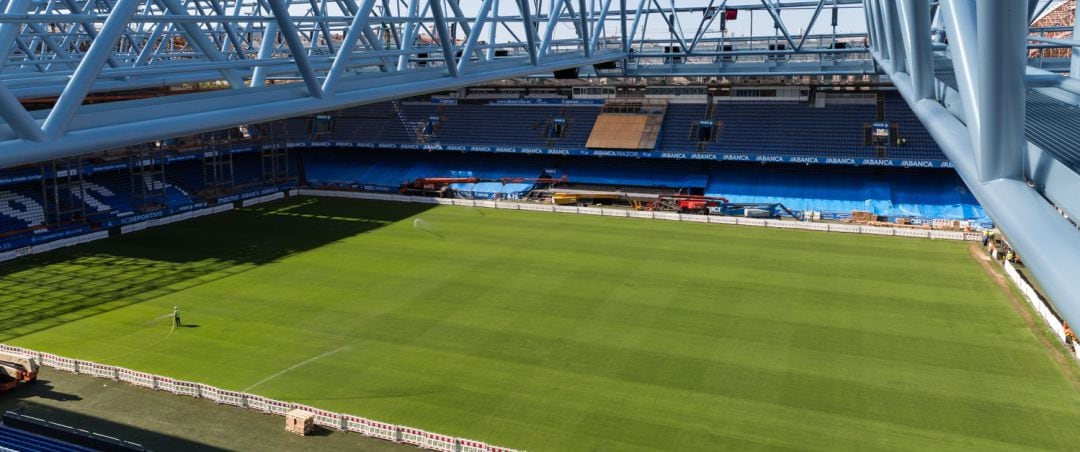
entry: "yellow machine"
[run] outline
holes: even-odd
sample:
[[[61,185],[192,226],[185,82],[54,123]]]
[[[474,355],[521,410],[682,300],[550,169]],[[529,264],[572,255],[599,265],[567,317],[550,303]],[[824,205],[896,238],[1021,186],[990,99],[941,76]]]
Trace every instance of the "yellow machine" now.
[[[623,199],[623,195],[619,194],[589,193],[556,193],[552,195],[552,202],[557,205],[567,205],[590,204],[600,203],[611,204],[619,200]]]

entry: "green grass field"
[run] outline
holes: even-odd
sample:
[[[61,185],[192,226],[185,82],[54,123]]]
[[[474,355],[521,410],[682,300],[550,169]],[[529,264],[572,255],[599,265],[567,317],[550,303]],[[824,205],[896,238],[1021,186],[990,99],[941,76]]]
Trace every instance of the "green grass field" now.
[[[793,449],[840,450],[1075,449],[1080,446],[1080,394],[962,243],[615,218],[325,199],[300,199],[200,219],[3,264],[0,269],[0,342],[137,369],[528,450],[640,450]],[[169,315],[176,304],[191,327],[170,332]]]

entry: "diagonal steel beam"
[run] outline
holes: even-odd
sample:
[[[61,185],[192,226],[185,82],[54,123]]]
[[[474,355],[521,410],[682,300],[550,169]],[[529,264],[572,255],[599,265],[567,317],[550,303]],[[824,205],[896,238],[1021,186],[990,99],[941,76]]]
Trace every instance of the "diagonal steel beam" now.
[[[139,7],[139,0],[117,0],[112,11],[69,81],[45,121],[42,128],[46,139],[56,139],[65,132],[75,113],[87,95],[90,87],[97,77],[127,25],[129,19]]]
[[[289,49],[291,55],[308,90],[309,95],[315,98],[323,98],[322,89],[299,35],[298,31],[283,0],[266,0],[274,14],[277,23]]]

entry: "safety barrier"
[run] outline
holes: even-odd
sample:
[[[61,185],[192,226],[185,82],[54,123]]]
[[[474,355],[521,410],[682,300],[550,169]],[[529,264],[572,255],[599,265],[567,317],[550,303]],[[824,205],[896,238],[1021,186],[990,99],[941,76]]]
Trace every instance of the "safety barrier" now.
[[[450,199],[384,194],[380,193],[309,189],[300,189],[296,192],[302,196],[346,198],[421,203],[435,203],[445,205],[545,212],[566,213],[689,222],[740,225],[775,228],[891,236],[967,241],[980,241],[982,237],[980,233],[969,233],[954,231],[926,230],[834,223],[808,222],[708,215],[684,214],[672,212],[661,212],[540,204],[526,202]]]
[[[489,445],[485,443],[464,438],[458,438],[411,427],[385,423],[356,416],[329,411],[305,405],[271,399],[257,395],[227,390],[204,384],[179,380],[120,367],[73,359],[0,343],[0,351],[35,357],[42,366],[74,373],[87,375],[181,395],[210,400],[219,404],[236,406],[274,415],[284,416],[291,411],[298,409],[312,414],[316,425],[342,431],[354,432],[367,436],[438,451],[451,452],[492,452],[496,451],[517,452],[513,449]]]
[[[156,387],[155,382],[155,376],[151,374],[136,371],[124,368],[117,368],[117,377],[120,381],[135,385],[153,389]]]
[[[1047,303],[1037,292],[1019,273],[1011,262],[1005,261],[1004,266],[1005,272],[1020,291],[1035,311],[1052,330],[1059,341],[1066,344],[1066,339],[1064,327],[1061,321],[1053,312]]]

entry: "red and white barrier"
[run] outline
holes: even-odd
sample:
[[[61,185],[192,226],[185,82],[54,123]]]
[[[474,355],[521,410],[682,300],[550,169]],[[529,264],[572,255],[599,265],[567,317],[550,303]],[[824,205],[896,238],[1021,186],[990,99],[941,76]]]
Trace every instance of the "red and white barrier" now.
[[[176,393],[176,380],[172,378],[167,377],[157,376],[155,380],[155,389],[156,389],[172,393]]]
[[[271,399],[256,395],[226,390],[204,384],[179,380],[120,367],[100,364],[89,361],[77,360],[7,345],[0,343],[0,350],[35,357],[46,367],[110,379],[196,398],[202,398],[224,404],[242,407],[282,416],[296,408],[314,414],[315,424],[325,427],[358,433],[375,438],[414,445],[426,449],[447,452],[485,452],[494,451],[517,452],[512,449],[492,446],[482,442],[439,434],[416,428],[396,425],[292,403]]]
[[[20,355],[32,357],[36,359],[40,362],[41,358],[41,354],[37,352],[29,350],[19,347],[11,346],[4,344],[0,344],[0,351]]]
[[[261,411],[265,413],[269,413],[267,403],[270,399],[264,397],[251,394],[243,394],[244,399],[246,407],[254,410]]]
[[[293,405],[292,403],[269,399],[266,399],[266,412],[270,414],[274,414],[283,416],[293,409]]]
[[[347,431],[358,433],[366,435],[366,419],[357,416],[349,415],[343,415],[344,429]]]
[[[418,446],[423,446],[426,432],[422,430],[409,427],[400,427],[400,439],[402,443]]]
[[[343,420],[341,414],[308,406],[296,404],[292,409],[299,409],[314,415],[314,423],[317,425],[323,426],[340,430],[343,428]]]
[[[197,398],[200,397],[200,384],[196,383],[178,380],[174,380],[173,389],[172,393],[189,396]]]
[[[463,438],[459,438],[458,442],[460,446],[460,452],[487,452],[490,450],[488,445],[485,443],[471,440]]]
[[[117,375],[119,380],[125,382],[138,386],[146,387],[151,389],[155,388],[155,376],[151,374],[118,367],[116,369]]]
[[[236,391],[220,390],[219,388],[218,395],[218,403],[240,407],[245,407],[246,398],[244,394]]]
[[[198,384],[199,392],[199,397],[218,403],[220,403],[220,396],[219,398],[220,390],[216,387],[212,386],[203,384]]]
[[[69,372],[75,373],[79,372],[78,366],[76,360],[51,354],[43,353],[41,356],[41,364],[44,366]]]
[[[383,439],[395,442],[400,442],[401,440],[398,427],[394,425],[371,420],[365,420],[365,434],[371,437]]]
[[[423,444],[420,446],[426,449],[444,452],[456,452],[455,446],[456,442],[455,438],[448,436],[429,432],[425,432],[423,439]]]

